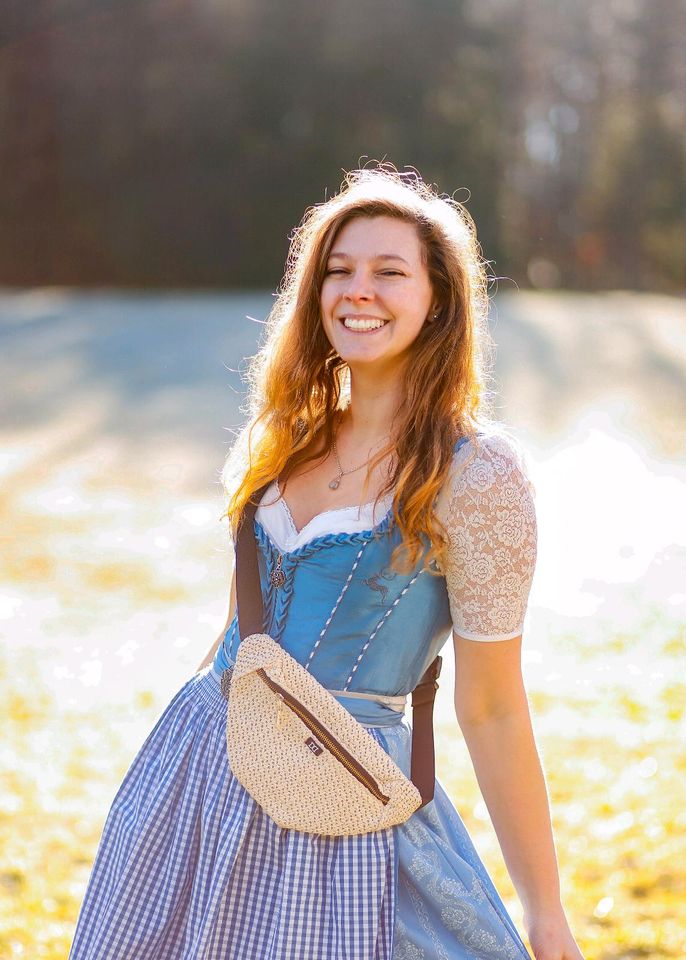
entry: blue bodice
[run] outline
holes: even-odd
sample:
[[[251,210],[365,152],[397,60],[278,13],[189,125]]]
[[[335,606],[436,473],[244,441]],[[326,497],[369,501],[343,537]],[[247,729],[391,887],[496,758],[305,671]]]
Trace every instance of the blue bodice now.
[[[328,690],[401,697],[410,694],[451,633],[452,623],[449,594],[445,576],[436,569],[423,569],[423,560],[430,546],[424,536],[424,548],[412,571],[401,575],[390,568],[391,553],[403,540],[390,506],[384,517],[369,529],[320,534],[291,550],[283,550],[272,540],[258,518],[254,520],[259,570],[265,614],[264,631],[274,638]],[[361,723],[384,725],[395,723],[402,715],[395,705],[334,694]],[[240,640],[237,612],[217,650],[212,669],[219,674],[234,662]],[[468,440],[466,436],[456,441],[455,452]],[[284,577],[271,577],[278,568]]]
[[[308,667],[321,684],[331,690],[346,690],[396,696],[410,693],[449,635],[451,622],[446,582],[442,575],[422,569],[422,557],[408,574],[398,574],[390,569],[391,552],[402,539],[391,511],[372,529],[350,533],[335,533],[318,536],[290,552],[283,552],[273,543],[258,520],[253,521],[258,547],[258,562],[265,613],[264,631],[280,642],[293,657],[305,665],[333,610],[334,612]],[[338,697],[361,722],[374,723],[394,719],[394,712],[386,705],[369,700]],[[218,673],[234,661],[239,641],[237,613],[215,656],[214,669]],[[279,562],[285,578],[283,586],[274,586],[271,576]]]

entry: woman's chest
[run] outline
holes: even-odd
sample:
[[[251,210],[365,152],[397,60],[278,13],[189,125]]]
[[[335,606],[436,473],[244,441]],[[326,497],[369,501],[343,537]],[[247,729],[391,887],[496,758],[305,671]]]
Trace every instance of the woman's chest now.
[[[273,485],[276,496],[281,496],[292,524],[297,532],[305,530],[315,519],[342,511],[355,512],[371,506],[388,481],[388,458],[373,466],[366,461],[360,468],[344,471],[337,456],[330,450],[324,457],[316,462],[297,465],[291,473],[276,479]],[[386,498],[390,504],[392,494]]]
[[[301,525],[294,518],[290,505],[281,494],[278,480],[272,483],[263,496],[256,512],[256,518],[274,545],[284,554],[297,550],[307,545],[333,535],[369,532],[389,517],[392,508],[393,496],[392,492],[381,499],[376,507],[373,501],[360,505],[334,506],[324,508],[311,514],[310,519]]]

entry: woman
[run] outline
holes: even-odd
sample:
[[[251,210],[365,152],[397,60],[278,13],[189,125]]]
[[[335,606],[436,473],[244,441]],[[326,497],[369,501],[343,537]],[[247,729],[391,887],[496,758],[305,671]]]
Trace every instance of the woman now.
[[[508,867],[524,908],[524,923],[536,960],[580,960],[561,902],[546,790],[534,740],[520,668],[521,633],[536,556],[534,493],[518,443],[485,414],[487,279],[471,219],[460,205],[437,194],[417,178],[382,165],[349,173],[338,196],[310,209],[292,239],[286,275],[267,325],[267,337],[251,368],[250,418],[229,455],[225,475],[233,536],[249,497],[271,480],[254,517],[267,632],[303,664],[319,638],[311,668],[318,681],[332,692],[409,775],[410,727],[403,715],[403,702],[452,631],[456,659],[455,710]],[[131,765],[108,816],[77,926],[71,960],[189,960],[193,958],[251,960],[437,960],[441,958],[524,958],[529,956],[454,807],[437,780],[434,799],[397,827],[361,836],[326,837],[278,828],[233,776],[225,752],[226,707],[218,680],[233,663],[239,641],[234,578],[226,627],[198,670],[173,698]]]

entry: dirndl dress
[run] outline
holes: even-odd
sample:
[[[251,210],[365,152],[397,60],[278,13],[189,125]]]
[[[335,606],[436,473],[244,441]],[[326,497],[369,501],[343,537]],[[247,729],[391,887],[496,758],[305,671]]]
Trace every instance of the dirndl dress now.
[[[169,702],[141,747],[116,794],[106,820],[78,918],[69,960],[402,960],[524,960],[530,956],[456,810],[437,778],[434,799],[401,825],[361,836],[327,837],[281,828],[264,813],[231,772],[226,749],[227,704],[218,685],[221,672],[232,663],[240,640],[235,616],[212,664],[187,680]],[[390,553],[400,538],[392,517],[391,496],[376,506],[387,510],[377,523],[374,503],[322,512],[298,532],[276,482],[266,491],[254,520],[266,620],[265,630],[303,664],[309,663],[314,638],[321,638],[309,670],[342,702],[409,777],[411,730],[401,705],[453,629],[474,641],[515,638],[521,631],[535,556],[533,489],[514,438],[493,434],[457,444],[450,478],[436,505],[449,534],[451,559],[445,570],[399,574],[388,567]],[[495,583],[488,588],[495,607],[476,602],[484,586],[485,556],[492,560],[495,577],[508,583],[509,604],[502,604]],[[463,576],[476,563],[477,581]]]

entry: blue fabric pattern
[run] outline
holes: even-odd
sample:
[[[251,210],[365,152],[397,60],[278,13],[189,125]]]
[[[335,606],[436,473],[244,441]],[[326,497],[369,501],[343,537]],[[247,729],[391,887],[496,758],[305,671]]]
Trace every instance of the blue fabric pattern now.
[[[460,818],[438,780],[434,800],[396,828],[360,837],[328,838],[281,829],[265,815],[232,774],[226,760],[225,731],[227,708],[214,673],[209,667],[186,682],[166,708],[134,760],[114,800],[104,828],[77,925],[69,960],[330,960],[527,960],[528,954]],[[369,731],[408,775],[412,729],[404,718],[394,725]]]

